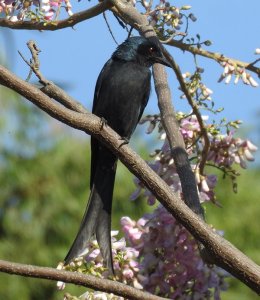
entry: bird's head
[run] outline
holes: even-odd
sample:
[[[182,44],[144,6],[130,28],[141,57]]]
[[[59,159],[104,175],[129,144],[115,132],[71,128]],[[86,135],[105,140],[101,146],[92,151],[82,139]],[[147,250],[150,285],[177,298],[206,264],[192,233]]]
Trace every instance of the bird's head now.
[[[151,67],[155,63],[159,63],[170,67],[170,65],[162,53],[161,49],[156,39],[151,38],[149,39],[139,36],[129,38],[120,45],[118,46],[117,50],[113,53],[112,58],[117,60],[128,61],[136,62],[144,66]]]

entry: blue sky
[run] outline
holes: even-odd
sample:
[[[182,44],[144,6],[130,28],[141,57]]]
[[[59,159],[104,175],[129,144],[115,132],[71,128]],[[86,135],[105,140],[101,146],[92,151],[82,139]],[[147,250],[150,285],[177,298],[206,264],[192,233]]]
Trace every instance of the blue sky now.
[[[12,62],[11,67],[13,71],[25,79],[29,70],[18,54],[17,49],[29,57],[26,42],[30,39],[35,40],[42,51],[40,55],[41,69],[45,77],[58,83],[64,83],[68,92],[91,110],[93,95],[96,79],[103,65],[115,49],[116,45],[112,39],[102,16],[102,15],[77,25],[74,29],[67,29],[54,32],[18,31],[5,31],[5,39],[0,37],[0,43],[8,40],[12,46],[7,49]],[[234,58],[250,62],[258,58],[254,53],[255,48],[260,48],[259,27],[258,22],[259,18],[260,4],[259,0],[246,1],[209,1],[177,1],[171,2],[178,6],[188,4],[192,6],[191,12],[197,16],[197,22],[191,24],[190,31],[194,36],[199,33],[202,40],[211,40],[214,44],[207,50],[219,52]],[[218,64],[205,58],[198,58],[199,65],[205,69],[203,76],[204,83],[214,91],[213,98],[217,107],[224,107],[225,109],[221,116],[230,119],[242,119],[246,126],[257,124],[257,115],[260,111],[259,94],[260,88],[253,88],[240,83],[236,85],[232,84],[216,83],[223,69]],[[172,70],[168,69],[169,81],[176,110],[190,111],[185,101],[179,98],[180,94],[176,78]],[[193,57],[188,53],[183,54],[179,49],[167,47],[180,65],[183,72],[194,70]],[[118,42],[122,42],[126,37],[126,33],[119,25],[111,13],[107,12],[109,22]],[[153,90],[146,113],[158,113],[157,101]],[[83,8],[92,7],[96,2],[81,1],[79,5]],[[253,76],[260,85],[260,81],[254,73]],[[256,134],[254,134],[254,142],[257,143]]]

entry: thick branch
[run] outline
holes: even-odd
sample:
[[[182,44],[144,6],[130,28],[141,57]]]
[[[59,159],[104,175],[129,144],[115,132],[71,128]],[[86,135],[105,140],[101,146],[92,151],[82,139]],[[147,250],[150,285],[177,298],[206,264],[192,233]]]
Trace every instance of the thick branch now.
[[[46,95],[34,86],[24,81],[13,74],[4,67],[0,66],[0,84],[1,84],[17,92],[39,107],[54,118],[61,121],[70,126],[83,131],[92,135],[114,152],[130,171],[142,181],[145,185],[177,220],[191,232],[197,240],[204,244],[207,249],[218,265],[222,267],[247,285],[256,292],[260,294],[260,268],[251,260],[231,244],[216,233],[195,214],[181,201],[167,184],[133,151],[126,145],[122,146],[122,142],[120,138],[112,129],[107,126],[102,126],[101,120],[97,117],[89,113],[85,114],[74,112],[54,102]]]
[[[42,92],[52,98],[53,98],[60,103],[66,107],[76,112],[83,113],[88,113],[81,103],[77,101],[67,94],[59,87],[52,82],[50,81],[45,81],[43,82],[44,86],[41,89]]]
[[[181,181],[182,189],[185,202],[193,211],[203,218],[204,216],[203,208],[201,207],[194,175],[189,162],[188,156],[185,150],[185,146],[183,138],[181,134],[180,134],[178,121],[177,121],[171,99],[171,95],[169,87],[167,83],[167,75],[164,67],[163,66],[156,64],[153,69],[155,85],[155,89],[157,94],[158,99],[158,103],[160,110],[162,123],[167,135],[173,158],[174,158],[176,169]]]
[[[6,273],[19,275],[27,277],[39,278],[70,283],[86,287],[97,290],[115,294],[122,297],[130,299],[143,300],[161,300],[165,299],[134,288],[118,282],[106,279],[99,278],[86,274],[75,272],[53,269],[55,268],[44,267],[22,264],[0,260],[0,271]]]
[[[201,48],[200,49],[196,47],[177,41],[173,40],[172,40],[167,43],[167,44],[175,47],[180,49],[184,51],[187,51],[193,54],[203,56],[214,60],[218,62],[223,62],[231,61],[235,64],[241,67],[249,70],[255,73],[259,76],[260,76],[260,68],[255,67],[252,63],[245,62],[235,59],[227,57],[222,54],[216,52],[212,52],[205,50]]]
[[[111,5],[109,1],[103,1],[94,6],[89,9],[74,14],[68,18],[60,21],[42,22],[37,23],[34,21],[18,21],[14,22],[4,18],[0,18],[0,27],[7,27],[12,29],[16,29],[39,30],[48,30],[53,31],[69,27],[72,27],[76,25],[76,24],[88,19],[92,18],[102,13],[109,8],[110,8]]]
[[[206,128],[205,128],[203,120],[198,107],[197,105],[190,94],[186,85],[179,67],[176,63],[175,61],[168,52],[169,51],[165,51],[165,55],[169,61],[170,61],[175,73],[178,80],[180,84],[181,88],[185,95],[188,101],[188,102],[192,109],[194,114],[195,114],[197,119],[200,126],[201,133],[203,137],[204,141],[204,145],[201,156],[203,156],[202,157],[199,168],[200,168],[200,174],[203,174],[204,167],[206,162],[208,151],[209,151],[210,143]]]

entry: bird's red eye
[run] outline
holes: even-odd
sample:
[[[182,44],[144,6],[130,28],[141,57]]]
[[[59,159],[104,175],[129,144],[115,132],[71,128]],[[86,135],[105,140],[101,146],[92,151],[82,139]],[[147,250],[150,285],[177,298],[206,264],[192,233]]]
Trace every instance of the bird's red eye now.
[[[150,47],[149,50],[150,55],[151,54],[155,53],[156,49],[154,47]]]

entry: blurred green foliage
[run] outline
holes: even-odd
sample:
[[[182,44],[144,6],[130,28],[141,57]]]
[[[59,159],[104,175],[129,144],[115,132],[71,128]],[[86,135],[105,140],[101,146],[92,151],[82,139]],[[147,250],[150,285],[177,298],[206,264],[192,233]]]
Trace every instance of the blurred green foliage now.
[[[227,179],[223,179],[220,177],[217,189],[217,199],[219,200],[222,207],[217,207],[210,204],[206,205],[206,210],[207,222],[213,225],[216,229],[224,231],[224,237],[232,243],[239,249],[258,264],[260,264],[260,230],[260,207],[259,203],[260,189],[260,169],[243,170],[237,180],[238,186],[238,192],[236,195],[233,191],[231,182]],[[225,300],[249,300],[259,299],[259,297],[248,288],[236,279],[231,278],[228,280],[230,287],[228,291],[222,294],[222,299]]]
[[[56,267],[66,254],[78,229],[86,204],[88,196],[90,147],[88,138],[51,119],[39,110],[11,93],[5,89],[0,88],[0,101],[2,109],[0,113],[0,217],[0,258],[17,262]],[[230,183],[226,180],[219,184],[218,196],[224,208],[218,208],[210,204],[206,206],[208,222],[213,224],[218,229],[225,230],[225,237],[231,241],[239,248],[259,263],[260,255],[259,223],[260,207],[258,203],[260,171],[246,171],[246,173],[239,181],[239,194],[233,194]],[[17,299],[48,299],[52,300],[63,299],[64,292],[56,291],[56,283],[44,280],[26,278],[0,273],[0,299],[10,300]],[[146,211],[150,210],[142,199],[134,202],[129,201],[129,197],[135,188],[133,183],[132,176],[120,163],[117,174],[113,208],[113,229],[118,229],[120,217],[127,215],[137,219]],[[231,279],[231,289],[223,295],[223,299],[257,299],[252,292],[237,280]],[[67,284],[66,292],[78,295],[86,289]],[[139,149],[143,157],[148,157],[143,148]]]

